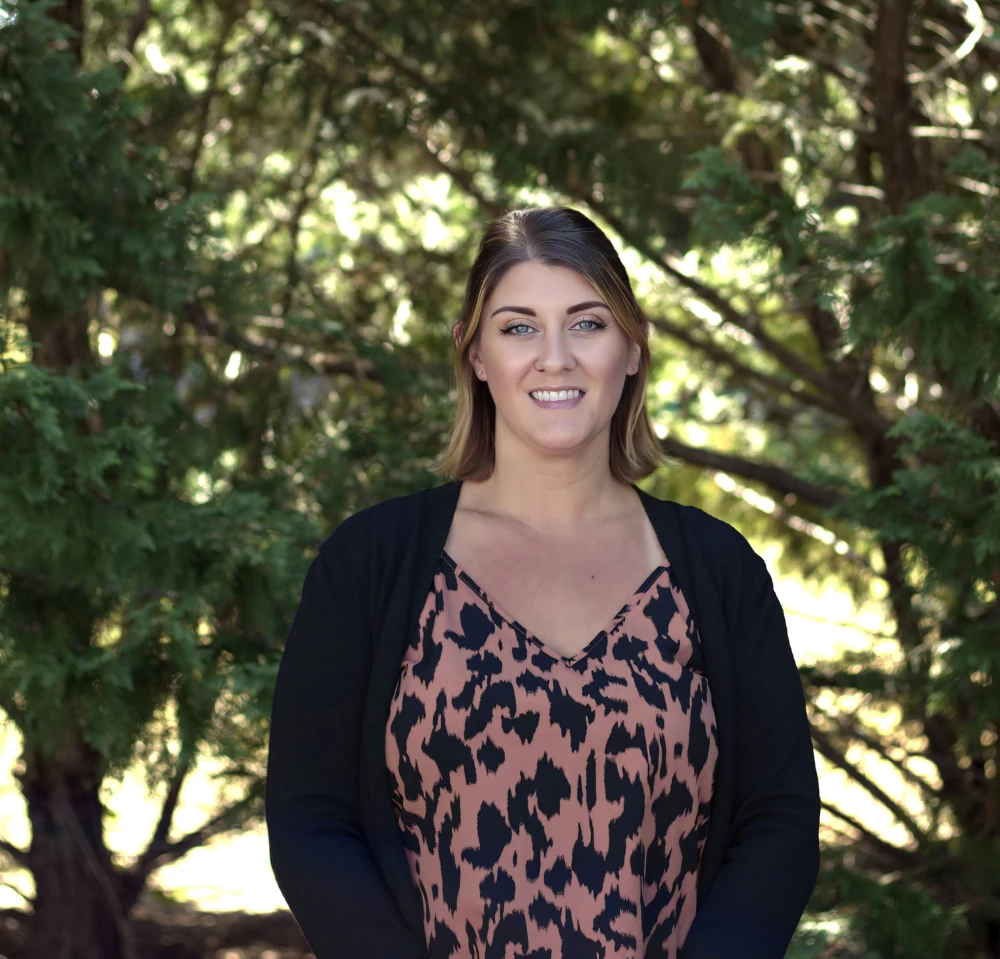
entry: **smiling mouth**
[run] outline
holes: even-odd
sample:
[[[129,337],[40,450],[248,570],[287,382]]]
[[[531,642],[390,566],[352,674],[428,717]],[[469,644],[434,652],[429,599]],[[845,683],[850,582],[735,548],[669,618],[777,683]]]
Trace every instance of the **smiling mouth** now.
[[[545,400],[537,398],[529,393],[529,397],[538,405],[546,409],[569,409],[580,403],[585,395],[585,391],[576,391],[576,395],[558,399]]]
[[[542,399],[542,394],[547,394],[547,401],[554,401],[558,398],[576,398],[585,394],[585,391],[580,388],[565,388],[560,390],[535,390],[529,391],[529,395],[534,399]],[[559,397],[562,393],[575,394],[567,397]]]

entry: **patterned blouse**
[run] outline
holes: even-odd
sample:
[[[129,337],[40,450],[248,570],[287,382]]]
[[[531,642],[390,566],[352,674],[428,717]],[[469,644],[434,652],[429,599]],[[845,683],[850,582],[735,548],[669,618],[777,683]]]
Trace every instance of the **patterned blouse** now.
[[[561,656],[504,613],[444,550],[416,632],[405,654],[386,726],[386,755],[391,788],[413,880],[420,893],[430,959],[574,959],[676,957],[695,916],[697,875],[706,836],[717,754],[716,722],[693,619],[669,565],[657,566],[605,628],[574,657]]]

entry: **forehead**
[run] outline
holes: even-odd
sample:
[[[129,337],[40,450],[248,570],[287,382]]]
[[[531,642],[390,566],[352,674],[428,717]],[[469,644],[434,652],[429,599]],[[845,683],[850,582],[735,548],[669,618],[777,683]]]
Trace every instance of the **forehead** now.
[[[586,300],[602,300],[600,294],[587,279],[569,268],[532,261],[515,265],[503,276],[487,301],[488,306],[508,305],[527,306],[544,308],[548,305],[563,307]]]

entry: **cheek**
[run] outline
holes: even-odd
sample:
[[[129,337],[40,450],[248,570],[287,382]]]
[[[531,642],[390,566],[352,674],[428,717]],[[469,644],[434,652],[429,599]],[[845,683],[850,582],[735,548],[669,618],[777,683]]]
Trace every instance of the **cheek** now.
[[[491,378],[502,388],[517,389],[521,383],[533,375],[533,368],[532,359],[512,357],[494,357],[489,367]]]
[[[632,370],[634,363],[631,357],[627,352],[623,352],[610,359],[605,356],[601,358],[592,366],[595,378],[610,386],[614,386],[626,376]]]

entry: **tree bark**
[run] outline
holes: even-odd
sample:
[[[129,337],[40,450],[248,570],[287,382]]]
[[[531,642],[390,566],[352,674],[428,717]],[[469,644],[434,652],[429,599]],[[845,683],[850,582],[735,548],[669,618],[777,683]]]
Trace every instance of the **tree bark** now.
[[[23,959],[136,959],[130,928],[121,907],[116,875],[103,835],[103,808],[98,794],[104,771],[104,761],[93,748],[77,739],[43,754],[26,752],[22,786],[32,831],[32,843],[27,857],[36,885],[32,934],[22,954]]]
[[[74,59],[78,65],[82,63],[83,55],[84,29],[84,0],[63,0],[63,2],[52,9],[51,16],[57,21],[64,24],[70,28],[72,33],[69,39],[69,49]]]
[[[883,187],[889,209],[896,214],[902,213],[911,200],[925,192],[925,187],[917,161],[910,124],[911,94],[906,77],[906,57],[912,0],[882,0],[879,7],[873,47],[872,81],[874,90],[876,134],[883,170]]]
[[[48,318],[43,309],[34,309],[29,322],[29,332],[36,345],[33,352],[33,364],[57,372],[68,372],[71,367],[89,367],[94,360],[88,332],[88,319],[85,313],[60,316]]]

